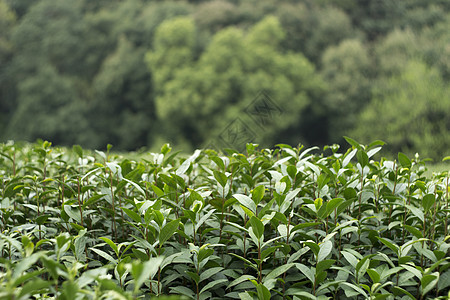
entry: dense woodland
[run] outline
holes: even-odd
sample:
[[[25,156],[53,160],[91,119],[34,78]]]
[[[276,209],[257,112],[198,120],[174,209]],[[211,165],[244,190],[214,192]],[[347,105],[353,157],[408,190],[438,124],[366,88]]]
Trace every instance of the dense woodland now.
[[[242,137],[264,145],[279,143],[317,145],[341,143],[343,135],[349,135],[364,143],[379,138],[388,143],[387,149],[439,159],[450,152],[450,0],[311,0],[285,1],[253,0],[177,1],[0,0],[0,140],[27,140],[46,139],[60,145],[80,144],[90,148],[103,148],[109,143],[122,150],[158,147],[166,141],[185,149],[215,144],[237,120],[253,134]],[[261,91],[269,96],[278,113],[270,118],[271,124],[257,124],[248,111]]]

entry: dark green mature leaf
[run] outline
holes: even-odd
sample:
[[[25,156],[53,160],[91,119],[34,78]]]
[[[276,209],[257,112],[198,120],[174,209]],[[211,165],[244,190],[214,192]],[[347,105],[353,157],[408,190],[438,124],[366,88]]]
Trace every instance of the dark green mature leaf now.
[[[120,208],[134,221],[138,223],[142,222],[141,217],[136,212],[126,208],[122,207]]]
[[[192,299],[196,299],[196,297],[193,291],[190,289],[184,286],[177,286],[173,287],[170,287],[170,290],[175,293],[178,294],[186,296]]]
[[[412,164],[411,161],[404,153],[400,152],[398,153],[398,157],[399,163],[400,163],[402,167],[407,168],[411,168]]]
[[[374,269],[367,269],[366,271],[372,280],[373,283],[377,283],[380,282],[381,277],[379,273]]]
[[[254,201],[249,197],[245,195],[241,194],[234,194],[233,197],[237,199],[240,204],[241,204],[252,211],[253,214],[256,215],[256,205]]]
[[[227,280],[229,279],[217,279],[219,280],[215,280],[211,282],[210,282],[203,287],[200,291],[200,294],[202,294],[206,291],[215,287],[219,285],[221,285],[229,281]]]
[[[391,241],[387,240],[389,239],[378,237],[379,236],[375,237],[389,248],[396,254],[398,255],[399,253],[399,247]]]
[[[159,237],[159,243],[160,247],[173,235],[178,228],[180,221],[181,220],[177,219],[166,224],[161,230]]]
[[[302,242],[312,250],[316,257],[316,261],[318,259],[318,255],[321,248],[320,247],[318,244],[312,241],[304,241],[306,242]]]
[[[112,256],[105,252],[99,249],[95,248],[89,248],[93,251],[110,262],[114,265],[118,264],[117,263],[117,262]]]
[[[186,274],[197,284],[199,283],[200,277],[197,273],[190,271],[185,271]]]
[[[436,272],[432,274],[423,275],[423,276],[420,281],[421,281],[421,286],[422,290],[421,293],[423,297],[425,295],[434,288],[438,282],[439,278],[439,274],[440,273]]]
[[[35,264],[37,260],[41,257],[42,253],[35,253],[23,259],[15,266],[14,271],[12,277],[13,280],[17,279],[18,277],[22,275],[22,272],[24,272],[28,269],[33,265]]]
[[[71,206],[72,205],[64,205],[64,210],[67,215],[71,218],[75,220],[76,222],[81,223],[81,215],[79,209]]]
[[[361,146],[358,142],[351,138],[346,136],[344,136],[344,138],[352,147],[356,148],[360,148]]]
[[[327,259],[325,260],[321,260],[321,261],[317,263],[316,268],[316,274],[321,273],[321,272],[326,270],[330,268],[336,261],[336,260],[331,259]]]
[[[220,169],[224,171],[225,171],[225,165],[223,161],[220,157],[216,156],[213,156],[209,158],[220,168],[218,169]]]
[[[376,255],[375,254],[371,254],[364,257],[358,262],[355,268],[356,273],[357,277],[357,279],[359,282],[366,272],[369,266],[370,262],[370,258],[371,258]]]
[[[308,280],[312,283],[314,283],[315,279],[315,275],[313,271],[305,265],[300,263],[296,263],[295,265],[297,269],[305,275]]]
[[[392,286],[392,290],[395,296],[398,296],[403,294],[408,296],[410,299],[415,300],[416,300],[416,296],[415,298],[411,293],[404,289],[398,286],[394,286],[393,288]]]
[[[328,217],[331,213],[335,211],[335,209],[345,201],[343,198],[336,198],[332,199],[326,203],[326,208],[325,213],[319,216],[322,219],[324,219]]]
[[[423,234],[422,231],[421,231],[415,227],[408,225],[404,225],[404,228],[412,234],[417,238],[423,238]]]
[[[434,204],[436,200],[435,195],[433,194],[427,194],[423,197],[422,202],[422,206],[424,209],[425,213],[429,211],[430,209]]]
[[[411,205],[405,205],[411,212],[414,216],[415,216],[422,222],[424,222],[424,212],[421,210]]]
[[[257,289],[257,295],[259,300],[270,300],[271,298],[271,294],[269,290],[262,284],[258,284]]]
[[[134,290],[136,294],[137,292],[145,281],[154,277],[162,263],[165,258],[161,256],[154,258],[150,258],[150,260],[143,262],[137,261],[133,261],[131,269],[131,273],[134,279]]]
[[[261,239],[264,233],[264,226],[263,224],[257,217],[253,216],[250,219],[251,226],[254,233],[258,239]]]
[[[231,289],[230,288],[239,284],[243,282],[250,281],[248,280],[253,280],[257,279],[252,275],[246,274],[244,274],[232,281],[227,287],[227,289]]]
[[[357,153],[357,159],[358,161],[361,165],[363,167],[369,164],[369,158],[367,154],[364,150],[360,149],[359,149]]]
[[[275,279],[281,275],[286,272],[291,268],[295,266],[295,263],[288,263],[290,264],[285,264],[278,267],[269,272],[263,280],[263,282],[267,280],[274,279]]]

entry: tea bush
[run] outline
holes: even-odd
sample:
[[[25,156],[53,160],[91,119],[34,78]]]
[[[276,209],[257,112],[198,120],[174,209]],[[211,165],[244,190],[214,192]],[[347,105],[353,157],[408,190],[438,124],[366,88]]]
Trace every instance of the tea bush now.
[[[380,140],[364,146],[350,138],[346,138],[351,147],[342,153],[336,145],[318,149],[277,145],[275,149],[258,149],[256,144],[247,144],[246,154],[229,150],[224,154],[209,150],[197,150],[190,156],[183,156],[164,144],[159,153],[149,153],[133,159],[100,151],[91,152],[74,145],[72,150],[54,147],[48,142],[21,145],[12,143],[0,144],[1,213],[0,258],[0,299],[149,299],[158,297],[198,299],[448,299],[450,286],[449,172],[442,172],[425,178],[425,165],[418,155],[412,159],[399,152],[397,160],[373,159],[384,144]]]

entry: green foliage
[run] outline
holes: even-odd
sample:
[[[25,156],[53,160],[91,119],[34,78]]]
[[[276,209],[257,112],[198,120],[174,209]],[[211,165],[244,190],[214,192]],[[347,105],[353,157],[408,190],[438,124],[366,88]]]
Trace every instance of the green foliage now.
[[[71,150],[54,147],[47,140],[34,144],[0,144],[0,253],[0,296],[5,299],[51,298],[66,299],[130,299],[145,298],[178,299],[304,299],[344,298],[397,299],[444,299],[448,296],[450,257],[449,222],[449,171],[425,177],[425,163],[404,153],[398,153],[398,162],[373,158],[384,143],[378,140],[366,146],[351,138],[344,137],[351,147],[341,154],[336,147],[329,156],[313,148],[278,145],[276,149],[258,149],[256,144],[247,145],[248,153],[225,155],[208,149],[195,151],[190,157],[172,154],[170,146],[164,145],[159,153],[147,153],[135,161],[103,151],[93,152],[76,145]]]
[[[328,111],[327,115],[330,127],[329,133],[331,140],[337,140],[349,130],[356,127],[356,121],[360,113],[370,101],[371,95],[370,90],[371,86],[370,61],[368,50],[360,40],[351,39],[342,41],[338,46],[328,48],[322,56],[322,68],[321,73],[329,87],[329,93],[324,101]]]
[[[147,57],[152,71],[163,77],[154,77],[154,84],[158,89],[156,100],[157,115],[162,121],[175,123],[174,129],[182,127],[183,131],[166,131],[166,138],[181,143],[187,138],[194,146],[206,142],[208,138],[216,136],[236,117],[236,110],[246,108],[262,88],[272,95],[284,112],[283,117],[264,132],[261,138],[267,142],[273,141],[277,132],[291,127],[298,128],[298,118],[322,87],[319,79],[314,73],[314,67],[300,54],[282,54],[279,50],[279,46],[284,37],[284,32],[276,17],[267,17],[250,29],[246,36],[240,29],[230,28],[219,31],[197,61],[192,62],[193,32],[192,22],[187,19],[177,19],[162,25],[158,30],[164,40],[158,41],[153,52],[149,53]],[[179,35],[184,39],[178,39],[176,35],[171,38],[171,31],[178,33],[184,29],[185,33]],[[215,124],[210,121],[215,119],[219,120]]]
[[[386,84],[383,90],[376,91],[374,100],[369,104],[361,115],[358,128],[355,132],[355,136],[361,139],[372,139],[383,135],[393,151],[402,151],[410,154],[414,151],[419,151],[422,155],[436,159],[440,159],[440,155],[446,152],[449,146],[448,141],[448,134],[449,124],[446,116],[450,113],[450,91],[437,70],[419,61],[410,61],[399,75],[393,75]],[[363,129],[367,127],[372,128],[371,132]],[[385,126],[377,126],[377,124],[385,124]]]
[[[134,150],[145,147],[151,148],[169,141],[186,150],[207,144],[225,144],[223,134],[231,135],[236,126],[249,132],[240,139],[241,146],[250,141],[269,146],[279,142],[295,145],[299,142],[322,145],[345,142],[341,137],[357,131],[358,137],[385,138],[371,133],[372,127],[361,125],[361,114],[377,115],[375,102],[402,93],[402,87],[392,84],[392,79],[413,71],[421,78],[420,68],[404,68],[419,60],[435,71],[442,85],[448,85],[450,78],[449,21],[450,4],[445,0],[304,0],[300,1],[280,0],[150,1],[137,0],[115,1],[100,0],[96,1],[80,0],[76,2],[43,0],[0,0],[0,141],[47,139],[58,145],[71,145],[75,143],[91,148],[101,148],[111,142],[117,150]],[[273,112],[262,106],[257,107],[259,116],[249,116],[248,109],[264,90],[278,108]],[[411,128],[423,128],[434,133],[436,122],[423,118]],[[426,92],[420,99],[403,103],[421,107],[431,100]],[[428,154],[415,144],[393,149]],[[439,150],[446,149],[448,142],[443,139],[433,141]],[[445,107],[448,97],[443,91],[439,109]],[[268,124],[260,121],[266,115],[275,116]],[[379,123],[372,123],[376,132],[383,131]],[[436,151],[430,154],[435,158],[446,154]],[[412,134],[421,136],[423,131]]]

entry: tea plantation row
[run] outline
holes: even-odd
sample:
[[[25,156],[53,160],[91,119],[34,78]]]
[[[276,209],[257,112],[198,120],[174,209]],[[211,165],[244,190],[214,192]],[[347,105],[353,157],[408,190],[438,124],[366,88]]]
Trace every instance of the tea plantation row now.
[[[133,159],[100,151],[90,152],[75,145],[72,150],[54,147],[48,142],[20,145],[12,143],[0,144],[0,253],[0,299],[150,299],[154,298],[223,299],[448,299],[450,285],[449,174],[445,172],[424,177],[425,165],[418,155],[412,159],[399,152],[397,160],[374,159],[384,143],[379,140],[366,146],[346,137],[351,147],[342,153],[337,145],[322,149],[279,145],[274,149],[257,149],[257,145],[247,144],[246,154],[232,151],[223,154],[210,150],[197,150],[190,157],[176,153],[166,144],[159,153],[147,153]]]

